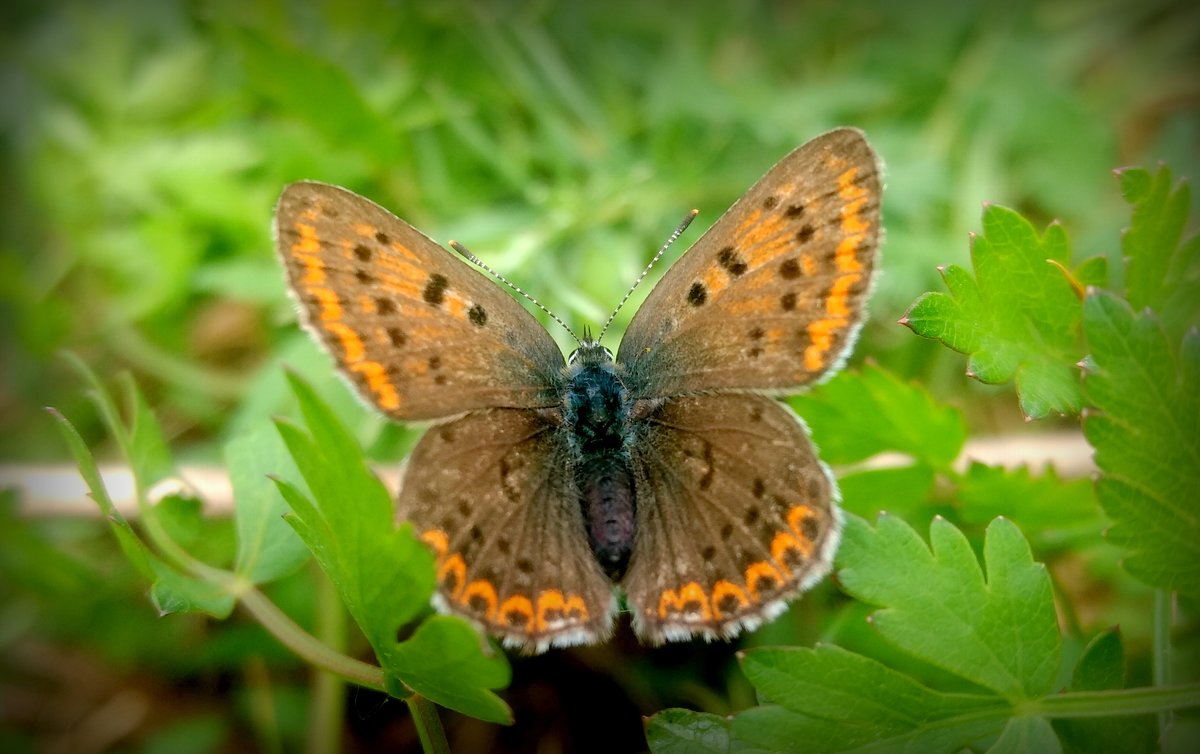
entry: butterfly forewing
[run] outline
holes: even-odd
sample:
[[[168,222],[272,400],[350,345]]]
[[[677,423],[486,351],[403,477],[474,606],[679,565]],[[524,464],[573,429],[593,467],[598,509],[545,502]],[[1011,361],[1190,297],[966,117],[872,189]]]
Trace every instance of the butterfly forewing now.
[[[397,420],[435,418],[483,407],[540,407],[557,405],[560,389],[561,351],[546,331],[508,293],[480,273],[386,210],[344,189],[315,182],[289,184],[278,202],[275,221],[276,243],[305,322],[335,357],[340,369],[367,400]]]
[[[652,643],[700,636],[727,638],[776,615],[788,601],[827,574],[841,528],[834,483],[793,412],[777,400],[759,395],[728,394],[674,398],[664,401],[641,423],[633,456],[638,500],[638,538],[622,586],[627,592],[634,628],[643,639]]]
[[[410,455],[403,477],[397,513],[411,521],[437,554],[439,607],[470,618],[509,645],[529,651],[544,651],[548,646],[601,642],[611,633],[615,612],[613,586],[602,571],[587,542],[578,497],[570,475],[567,449],[552,412],[497,409],[472,413],[430,429]]]
[[[636,397],[659,397],[723,389],[788,390],[813,382],[836,368],[851,345],[864,316],[867,293],[875,270],[880,228],[880,178],[877,158],[859,130],[841,128],[814,139],[782,159],[671,267],[633,318],[620,347],[618,359],[626,368],[629,387]]]

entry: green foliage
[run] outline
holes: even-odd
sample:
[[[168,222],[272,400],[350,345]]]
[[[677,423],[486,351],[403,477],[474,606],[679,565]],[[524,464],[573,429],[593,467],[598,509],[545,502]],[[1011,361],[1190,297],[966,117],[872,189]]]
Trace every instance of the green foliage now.
[[[918,298],[901,321],[919,335],[938,339],[948,347],[970,355],[967,372],[985,383],[1004,383],[1015,379],[1023,412],[1030,418],[1040,418],[1052,413],[1077,413],[1081,405],[1075,364],[1082,355],[1079,333],[1080,299],[1061,270],[1071,266],[1067,235],[1060,224],[1051,224],[1040,237],[1030,222],[1012,210],[990,205],[983,211],[983,235],[973,238],[971,253],[975,276],[956,264],[940,270],[950,293],[927,293]]]
[[[986,748],[988,752],[1057,751],[1100,739],[1115,721],[1074,718],[1130,715],[1141,711],[1135,692],[1088,698],[1082,715],[1070,693],[1055,693],[1061,641],[1048,577],[1017,528],[1005,519],[995,519],[986,532],[982,570],[965,536],[948,522],[934,519],[929,546],[903,521],[886,515],[873,527],[855,516],[850,519],[838,557],[839,581],[850,596],[881,607],[870,616],[871,624],[896,648],[943,670],[958,689],[941,691],[871,658],[834,646],[753,649],[742,655],[742,669],[758,692],[761,705],[725,719],[677,709],[651,719],[647,734],[653,751],[683,751],[701,741],[700,750],[725,752],[854,751],[954,752]],[[1110,631],[1094,640],[1075,667],[1071,691],[1121,688],[1122,647],[1118,635]],[[1155,731],[1138,720],[1134,726],[1124,722],[1118,742],[1135,750],[1153,745]],[[1184,705],[1200,705],[1200,687],[1191,687]]]
[[[459,618],[437,617],[423,621],[408,640],[397,642],[397,632],[425,611],[435,584],[433,555],[416,538],[409,523],[395,525],[393,504],[383,485],[368,468],[354,440],[307,384],[292,375],[289,380],[298,399],[308,432],[285,420],[277,421],[278,430],[311,493],[311,498],[292,483],[277,479],[277,485],[293,511],[288,520],[336,586],[349,611],[372,646],[382,666],[389,693],[406,697],[411,689],[445,706],[493,722],[512,722],[507,705],[487,689],[503,687],[510,681],[506,659],[482,643],[475,630]]]
[[[1105,512],[1115,523],[1108,533],[1111,541],[1133,551],[1125,564],[1131,573],[1149,584],[1195,596],[1200,595],[1200,443],[1200,334],[1193,328],[1180,343],[1172,343],[1158,318],[1150,311],[1136,316],[1126,303],[1109,293],[1097,291],[1088,296],[1084,305],[1085,328],[1091,353],[1085,387],[1089,408],[1082,423],[1085,435],[1096,452],[1096,462],[1104,474],[1096,484],[1096,494]]]

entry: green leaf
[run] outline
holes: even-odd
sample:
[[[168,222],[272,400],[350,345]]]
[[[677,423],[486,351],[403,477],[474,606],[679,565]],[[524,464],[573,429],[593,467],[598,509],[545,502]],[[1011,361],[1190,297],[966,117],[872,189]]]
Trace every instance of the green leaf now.
[[[1156,750],[1157,728],[1154,716],[1145,715],[1134,717],[1110,717],[1083,720],[1069,719],[1056,720],[1052,723],[1069,754],[1092,752],[1100,754],[1133,754],[1148,753]],[[1124,688],[1125,682],[1124,651],[1119,630],[1113,628],[1097,635],[1084,650],[1073,671],[1069,691],[1104,691]]]
[[[872,622],[884,637],[910,654],[1016,702],[1041,697],[1053,688],[1059,664],[1060,638],[1050,582],[1043,565],[1033,562],[1028,544],[1013,523],[999,518],[988,526],[984,546],[986,579],[966,538],[955,527],[939,517],[931,524],[931,548],[904,521],[882,514],[875,529],[860,518],[849,516],[837,558],[839,584],[854,597],[884,608],[872,615]]]
[[[941,271],[950,293],[927,293],[918,298],[900,321],[921,336],[937,339],[952,349],[969,354],[968,373],[986,383],[1004,383],[1015,379],[1023,412],[1030,418],[1040,418],[1052,413],[1076,413],[1081,407],[1075,365],[1082,355],[1078,334],[1080,315],[1079,298],[1068,279],[1053,262],[1065,269],[1071,268],[1068,238],[1059,224],[1052,223],[1040,237],[1029,222],[1012,210],[990,204],[983,212],[983,235],[974,237],[971,251],[975,277],[961,267],[951,266]],[[1086,267],[1084,272],[1091,277],[1096,271]]]
[[[235,438],[225,445],[224,456],[235,499],[234,513],[238,542],[235,572],[255,585],[265,583],[290,573],[308,558],[308,551],[292,529],[284,520],[284,515],[289,509],[269,474],[298,481],[300,474],[277,433],[264,426]]]
[[[646,738],[649,749],[657,754],[729,754],[735,751],[747,751],[743,748],[734,748],[730,736],[731,721],[727,718],[712,714],[679,709],[668,709],[649,718],[646,725]]]
[[[807,394],[791,398],[790,403],[809,426],[823,459],[830,463],[850,463],[859,461],[884,451],[899,451],[939,469],[947,469],[957,457],[965,441],[966,429],[961,413],[955,408],[939,403],[921,386],[900,379],[878,366],[868,365],[860,373],[844,372]]]
[[[1101,519],[1090,479],[1062,480],[1050,465],[1040,477],[1034,477],[1026,466],[1010,469],[973,462],[959,483],[958,497],[961,504],[959,513],[963,522],[984,523],[1002,515],[1011,518],[1033,536],[1050,545],[1061,544],[1068,539],[1099,534]]]
[[[356,442],[311,387],[291,373],[287,378],[298,400],[307,431],[280,419],[276,427],[312,495],[311,499],[295,485],[281,478],[274,481],[294,513],[287,519],[326,572],[380,660],[389,690],[399,697],[415,690],[437,703],[484,720],[511,723],[511,710],[490,689],[506,686],[511,672],[503,655],[494,653],[473,628],[457,617],[433,617],[421,624],[407,641],[397,643],[398,630],[427,611],[435,583],[433,554],[416,538],[409,524],[396,525],[392,502],[382,483],[369,469]]]
[[[1200,339],[1200,333],[1192,329],[1177,347],[1171,343],[1159,319],[1150,311],[1135,315],[1127,304],[1111,294],[1097,291],[1088,294],[1084,306],[1084,324],[1092,355],[1084,383],[1089,408],[1084,414],[1083,429],[1102,474],[1096,483],[1097,499],[1114,524],[1107,534],[1113,543],[1132,551],[1124,565],[1131,574],[1150,585],[1200,596],[1200,476]]]
[[[1186,182],[1173,183],[1170,169],[1163,164],[1154,175],[1139,167],[1117,171],[1124,197],[1133,209],[1131,223],[1122,236],[1122,249],[1126,264],[1125,275],[1126,298],[1135,311],[1148,307],[1160,313],[1169,332],[1178,335],[1200,320],[1200,246],[1197,237],[1181,244],[1190,208],[1190,188]]]
[[[1040,717],[1023,716],[1011,719],[1005,727],[1001,735],[991,747],[987,749],[988,754],[1061,754],[1062,746],[1049,721]]]
[[[184,574],[169,566],[147,548],[125,518],[113,504],[92,455],[70,421],[51,408],[50,413],[57,422],[70,449],[91,496],[99,506],[126,557],[146,579],[152,582],[151,599],[160,613],[201,611],[218,618],[226,617],[231,613],[235,599],[232,593],[209,581]],[[107,400],[107,395],[99,395],[98,400]]]
[[[774,751],[790,751],[798,744],[810,750],[851,751],[872,743],[882,749],[928,752],[956,752],[977,739],[998,733],[1012,712],[1006,701],[990,695],[937,692],[872,659],[832,646],[812,648],[766,648],[747,651],[742,660],[743,670],[759,692],[761,700],[773,704],[737,714],[732,727],[737,739]]]

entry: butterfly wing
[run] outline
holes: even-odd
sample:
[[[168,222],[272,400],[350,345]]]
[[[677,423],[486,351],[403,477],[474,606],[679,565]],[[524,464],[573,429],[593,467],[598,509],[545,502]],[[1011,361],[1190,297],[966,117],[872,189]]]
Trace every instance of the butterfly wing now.
[[[279,199],[275,217],[276,244],[306,324],[333,355],[342,371],[363,396],[392,418],[404,420],[438,418],[481,407],[544,407],[558,404],[562,352],[542,326],[514,299],[492,281],[383,208],[345,189],[313,181],[290,184]]]
[[[679,397],[663,401],[640,423],[633,458],[637,500],[637,537],[622,587],[626,591],[636,633],[649,644],[700,636],[729,638],[779,614],[788,601],[827,575],[840,534],[841,518],[832,477],[819,460],[802,424],[786,406],[769,397],[746,393]]]
[[[782,159],[728,211],[669,269],[631,321],[619,350],[618,360],[624,365],[634,397],[658,397],[724,389],[791,389],[814,381],[835,368],[852,343],[864,316],[865,301],[876,263],[880,223],[880,175],[876,156],[859,130],[841,128],[814,139]]]
[[[602,641],[611,633],[616,609],[612,584],[603,573],[587,542],[578,495],[569,473],[568,452],[556,412],[494,409],[475,412],[430,429],[412,452],[406,467],[398,503],[398,514],[411,520],[438,555],[439,607],[470,619],[511,646],[539,652],[549,647]]]

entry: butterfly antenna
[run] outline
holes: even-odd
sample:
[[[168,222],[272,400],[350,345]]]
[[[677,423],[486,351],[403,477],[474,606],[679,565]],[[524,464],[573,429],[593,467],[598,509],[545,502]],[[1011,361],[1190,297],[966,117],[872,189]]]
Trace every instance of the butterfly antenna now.
[[[699,213],[699,209],[692,209],[679,224],[656,254],[646,266],[609,317],[596,340],[600,341],[615,318],[632,294],[644,279],[652,268],[674,242],[687,228]]]
[[[457,241],[451,240],[448,245],[470,262],[479,267],[530,302],[560,325],[578,344],[583,345],[578,336],[567,326],[565,322],[535,298],[491,268]]]

